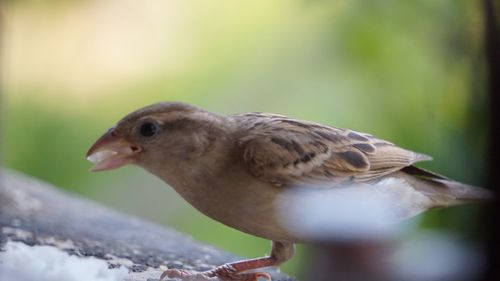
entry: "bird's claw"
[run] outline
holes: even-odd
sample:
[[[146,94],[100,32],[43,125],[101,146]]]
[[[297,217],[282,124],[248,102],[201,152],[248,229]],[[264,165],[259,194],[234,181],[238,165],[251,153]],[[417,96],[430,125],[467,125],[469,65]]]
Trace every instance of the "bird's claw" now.
[[[205,273],[206,272],[201,272],[189,271],[181,269],[166,269],[168,270],[164,271],[160,277],[159,281],[168,280],[194,281],[219,281],[222,279],[220,279],[215,276],[210,276]]]
[[[237,271],[233,266],[228,264],[217,267],[213,270],[207,272],[207,275],[216,277],[224,281],[257,281],[261,278],[266,280],[271,281],[271,277],[268,273],[258,272],[242,273]]]
[[[228,278],[237,274],[237,273],[236,269],[232,266],[228,264],[224,264],[224,265],[219,266],[214,269],[210,271],[207,271],[206,274],[210,276],[216,276],[220,278]]]
[[[204,272],[191,272],[186,270],[180,269],[168,269],[161,274],[159,281],[163,281],[166,277],[166,280],[173,279],[178,279],[184,281],[258,281],[260,277],[266,280],[271,281],[271,276],[267,273],[259,272],[243,273],[239,273],[230,265],[224,265],[216,268],[212,270]]]
[[[189,276],[192,275],[191,273],[185,270],[181,269],[166,269],[161,275],[159,281],[163,281],[165,278],[170,279],[174,278],[183,280],[184,279]]]

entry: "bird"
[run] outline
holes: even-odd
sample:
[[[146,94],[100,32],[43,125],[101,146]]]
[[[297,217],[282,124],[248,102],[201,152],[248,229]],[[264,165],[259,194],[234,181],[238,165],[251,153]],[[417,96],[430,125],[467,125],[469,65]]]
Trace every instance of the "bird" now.
[[[89,149],[85,157],[94,164],[91,171],[105,171],[119,168],[128,164],[137,165],[164,181],[197,210],[215,220],[246,233],[273,241],[270,254],[264,257],[228,263],[204,272],[191,272],[180,269],[166,269],[159,279],[178,278],[182,280],[257,280],[261,278],[271,279],[268,273],[254,271],[264,267],[278,266],[292,258],[296,243],[308,242],[308,238],[299,236],[284,224],[276,200],[289,190],[302,189],[320,193],[337,189],[354,189],[359,185],[377,184],[389,179],[400,183],[389,188],[398,196],[407,198],[402,209],[402,217],[410,217],[429,209],[486,200],[492,196],[489,190],[459,182],[415,166],[417,162],[431,160],[430,156],[402,148],[390,142],[366,133],[295,119],[281,115],[257,112],[224,115],[210,112],[194,105],[178,102],[159,102],[139,109],[125,116],[100,137]]]

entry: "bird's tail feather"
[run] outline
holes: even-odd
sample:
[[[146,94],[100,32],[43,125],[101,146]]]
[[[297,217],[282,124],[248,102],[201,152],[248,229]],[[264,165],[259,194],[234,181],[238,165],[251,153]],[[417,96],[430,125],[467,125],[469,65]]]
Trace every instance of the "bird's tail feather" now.
[[[492,200],[494,196],[493,192],[487,189],[480,187],[461,183],[432,172],[413,166],[408,166],[401,171],[427,183],[428,184],[420,185],[419,190],[430,198],[435,200],[435,207],[441,207],[450,206],[468,203],[480,202]]]

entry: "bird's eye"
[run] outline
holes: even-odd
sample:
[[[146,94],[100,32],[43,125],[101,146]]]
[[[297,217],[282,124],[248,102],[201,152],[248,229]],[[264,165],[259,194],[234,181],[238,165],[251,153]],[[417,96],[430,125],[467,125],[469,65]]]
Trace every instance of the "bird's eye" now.
[[[143,124],[142,124],[139,131],[140,135],[144,137],[151,137],[157,134],[159,130],[157,124],[151,122],[147,122]]]

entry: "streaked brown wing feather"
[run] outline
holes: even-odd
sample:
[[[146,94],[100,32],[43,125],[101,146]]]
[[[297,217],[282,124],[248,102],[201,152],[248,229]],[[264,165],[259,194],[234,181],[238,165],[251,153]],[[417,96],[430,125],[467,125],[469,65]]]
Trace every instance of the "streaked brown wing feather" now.
[[[284,116],[259,113],[252,113],[233,116],[240,123],[243,133],[239,140],[239,144],[243,152],[243,161],[253,175],[264,181],[280,186],[287,185],[316,184],[329,186],[354,181],[369,181],[399,170],[416,162],[430,159],[430,157],[400,148],[391,143],[375,138],[370,135],[349,130],[325,126],[315,123],[291,119]]]

